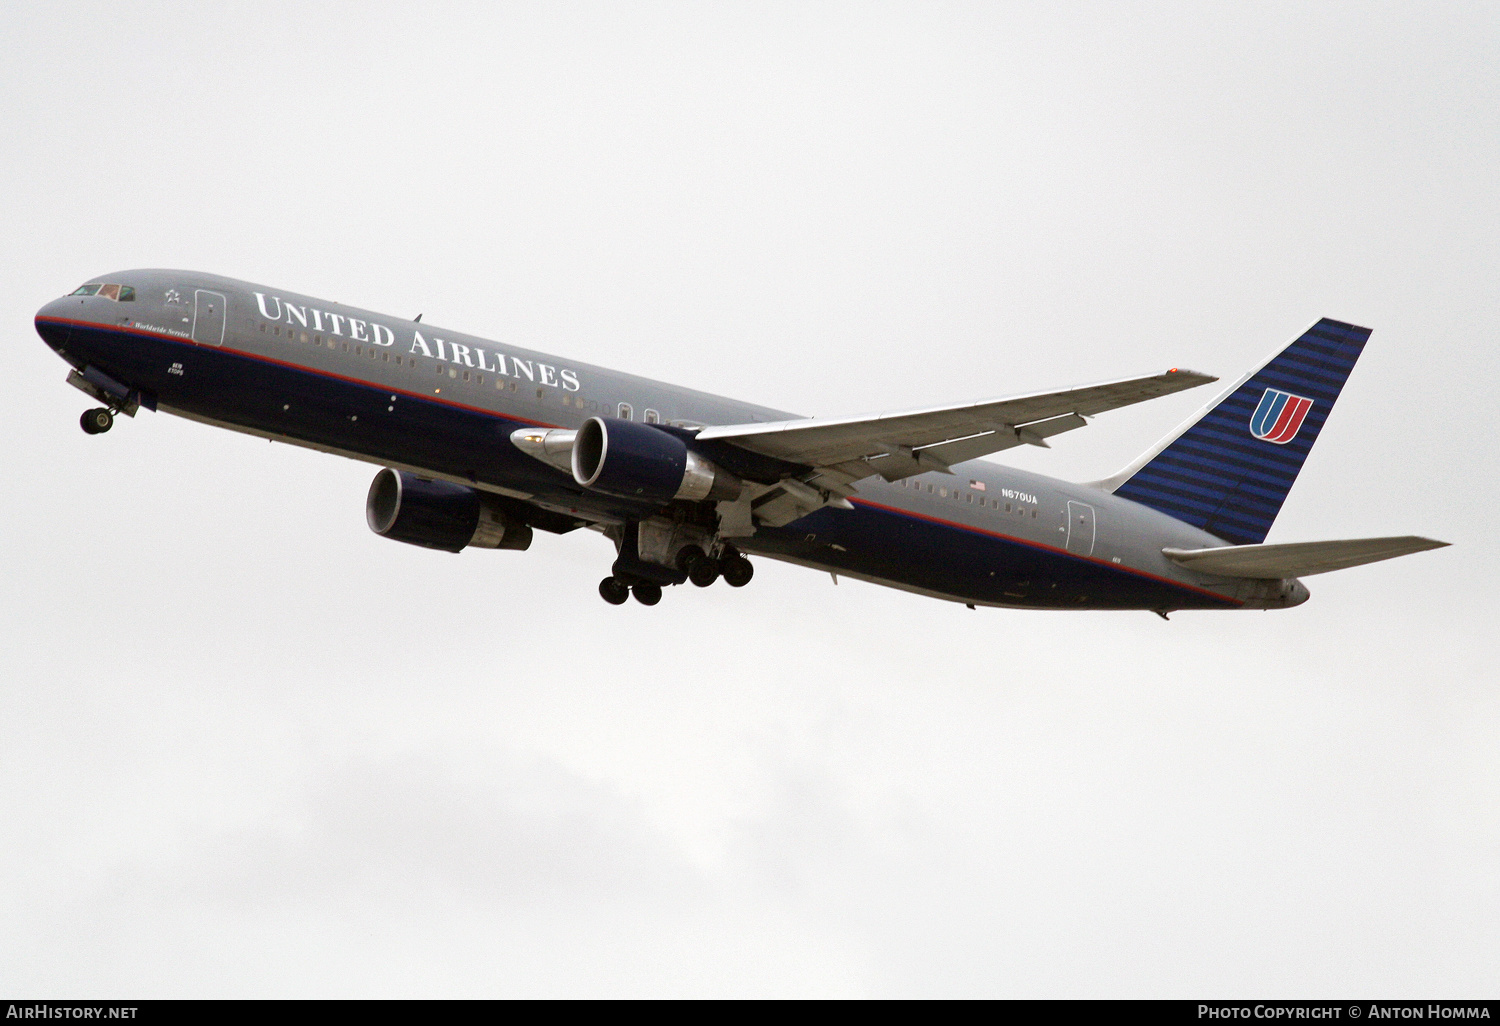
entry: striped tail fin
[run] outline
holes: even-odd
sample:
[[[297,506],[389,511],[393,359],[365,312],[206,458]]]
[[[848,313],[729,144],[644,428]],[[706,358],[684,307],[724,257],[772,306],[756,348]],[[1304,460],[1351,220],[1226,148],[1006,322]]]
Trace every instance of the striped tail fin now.
[[[1120,496],[1151,507],[1238,545],[1259,544],[1264,540],[1372,330],[1324,318],[1225,392],[1197,415],[1120,474],[1100,484]]]

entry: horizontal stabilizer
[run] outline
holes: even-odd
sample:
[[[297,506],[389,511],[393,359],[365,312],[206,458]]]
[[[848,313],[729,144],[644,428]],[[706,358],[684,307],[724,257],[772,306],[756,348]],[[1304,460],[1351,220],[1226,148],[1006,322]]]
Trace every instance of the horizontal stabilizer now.
[[[1228,577],[1266,579],[1301,577],[1360,565],[1445,546],[1450,543],[1414,536],[1278,544],[1258,544],[1196,549],[1164,548],[1162,553],[1177,564],[1196,571]]]

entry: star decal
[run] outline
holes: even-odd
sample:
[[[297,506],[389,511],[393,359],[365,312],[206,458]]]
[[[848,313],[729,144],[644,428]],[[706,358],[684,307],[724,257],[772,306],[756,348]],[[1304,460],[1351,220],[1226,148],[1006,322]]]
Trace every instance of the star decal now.
[[[168,289],[163,296],[167,304],[180,304],[181,300],[179,292],[174,289]]]

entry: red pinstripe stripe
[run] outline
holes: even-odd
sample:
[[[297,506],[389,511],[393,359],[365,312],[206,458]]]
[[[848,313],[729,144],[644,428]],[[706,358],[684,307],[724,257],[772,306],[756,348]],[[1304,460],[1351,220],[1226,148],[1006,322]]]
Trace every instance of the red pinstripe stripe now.
[[[229,353],[267,364],[300,371],[320,377],[359,385],[392,394],[397,394],[471,412],[483,414],[504,420],[551,428],[561,425],[500,413],[493,410],[454,401],[437,396],[302,365],[297,363],[229,347],[208,345],[192,339],[143,329],[52,317],[36,317],[36,321],[104,331],[161,341],[163,340],[192,345],[211,351]]]
[[[1005,534],[857,497],[850,497],[853,504],[862,505],[935,524],[1006,541],[1035,549],[1065,556],[1113,570],[1123,572],[1178,588],[1191,591],[1239,606],[1243,601],[1186,583],[1159,576],[1146,571],[1120,564],[1111,563],[1088,556],[1084,556],[1044,543]]]
[[[495,411],[388,385],[309,367],[289,361],[228,347],[206,345],[195,340],[142,329],[54,317],[36,317],[35,321],[110,332],[157,340],[165,340],[188,344],[219,352],[226,352],[267,364],[300,371],[324,378],[342,381],[510,421],[520,422],[548,428],[560,426],[527,418],[499,414]],[[1120,564],[1109,563],[1052,546],[860,498],[852,498],[853,503],[896,514],[1069,557],[1238,605],[1244,602],[1212,591]]]

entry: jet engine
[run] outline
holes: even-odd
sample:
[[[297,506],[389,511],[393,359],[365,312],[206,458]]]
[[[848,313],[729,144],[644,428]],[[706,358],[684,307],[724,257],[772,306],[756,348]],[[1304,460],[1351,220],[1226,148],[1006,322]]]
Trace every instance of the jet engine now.
[[[613,495],[664,502],[674,499],[695,500],[732,500],[740,495],[741,481],[689,449],[681,437],[651,425],[613,418],[592,417],[585,421],[576,434],[571,453],[571,470],[577,484]]]
[[[497,549],[526,550],[532,541],[531,527],[508,515],[482,493],[466,486],[422,478],[408,472],[385,468],[377,474],[369,490],[366,507],[367,522],[374,532],[386,538],[434,549],[457,552],[468,546]]]

